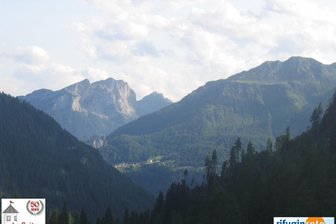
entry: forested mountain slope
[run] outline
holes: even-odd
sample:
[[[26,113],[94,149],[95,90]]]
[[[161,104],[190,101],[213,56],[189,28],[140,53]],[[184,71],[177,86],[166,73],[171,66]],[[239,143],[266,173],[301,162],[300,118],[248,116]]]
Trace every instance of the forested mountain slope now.
[[[148,207],[151,203],[151,197],[143,190],[136,186],[119,172],[104,161],[96,150],[79,141],[66,131],[61,128],[49,115],[37,110],[29,104],[0,92],[0,197],[46,197],[48,205],[48,209],[61,208],[65,202],[71,210],[85,209],[91,215],[100,215],[109,205],[116,214],[121,214],[125,208],[139,210]]]
[[[323,117],[323,111],[320,106],[316,107],[311,117],[311,128],[293,140],[288,130],[276,138],[275,146],[269,143],[263,151],[256,150],[251,142],[244,147],[238,137],[231,148],[229,159],[220,165],[215,150],[211,156],[205,159],[205,172],[206,178],[204,183],[198,186],[191,186],[186,182],[188,178],[187,174],[181,182],[172,184],[165,194],[160,193],[151,212],[136,214],[126,214],[122,224],[148,223],[177,224],[201,224],[205,223],[220,224],[224,223],[241,224],[251,224],[255,223],[264,224],[272,223],[273,217],[334,217],[334,212],[336,208],[336,115],[336,94],[334,94]]]
[[[220,158],[228,157],[228,150],[239,135],[245,145],[249,139],[257,146],[264,146],[268,138],[273,139],[289,126],[293,135],[297,135],[306,130],[309,124],[310,113],[319,102],[325,103],[332,94],[336,83],[336,64],[325,65],[313,59],[297,57],[293,57],[284,62],[276,61],[264,63],[257,67],[233,76],[227,79],[210,82],[194,91],[180,101],[152,114],[142,117],[137,120],[119,128],[108,137],[108,144],[102,151],[106,159],[113,163],[147,160],[150,156],[162,156],[180,165],[195,166],[202,164],[203,159],[214,147],[218,149]]]

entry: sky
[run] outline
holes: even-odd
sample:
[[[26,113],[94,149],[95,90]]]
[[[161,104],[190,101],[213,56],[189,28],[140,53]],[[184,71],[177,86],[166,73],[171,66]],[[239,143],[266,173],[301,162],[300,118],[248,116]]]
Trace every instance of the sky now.
[[[265,61],[278,60],[284,61],[292,56],[310,57],[328,65],[336,61],[336,1],[330,0],[157,0],[0,0],[0,90],[15,96],[24,95],[41,88],[56,90],[87,78],[92,82],[108,78],[125,80],[136,93],[138,99],[154,91],[162,93],[173,101],[177,101],[192,91],[210,81],[226,78],[236,73],[255,67]]]

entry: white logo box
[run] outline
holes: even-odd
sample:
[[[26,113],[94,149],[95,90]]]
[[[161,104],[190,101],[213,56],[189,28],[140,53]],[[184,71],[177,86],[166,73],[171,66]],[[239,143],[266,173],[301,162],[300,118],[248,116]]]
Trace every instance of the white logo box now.
[[[46,200],[43,198],[2,198],[1,201],[1,223],[4,224],[46,224]]]
[[[273,222],[273,224],[335,224],[334,221],[334,217],[321,217],[324,219],[324,223],[315,223],[317,222],[311,223],[306,223],[308,217],[274,217]]]

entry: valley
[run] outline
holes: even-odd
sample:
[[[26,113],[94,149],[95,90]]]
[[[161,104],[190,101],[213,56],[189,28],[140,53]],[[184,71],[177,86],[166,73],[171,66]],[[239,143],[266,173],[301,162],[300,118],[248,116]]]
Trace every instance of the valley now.
[[[155,196],[160,190],[166,190],[172,181],[180,179],[185,168],[201,183],[204,159],[212,150],[216,148],[220,162],[226,160],[229,156],[229,151],[237,136],[242,139],[243,145],[247,145],[248,141],[252,141],[259,150],[265,149],[267,141],[275,142],[275,137],[281,135],[288,126],[292,135],[296,136],[306,130],[309,125],[310,116],[315,106],[319,104],[326,105],[334,90],[336,68],[335,64],[325,65],[311,58],[292,57],[285,61],[268,61],[255,68],[234,75],[227,79],[211,81],[195,90],[178,102],[172,103],[156,92],[136,102],[134,91],[128,87],[127,83],[121,80],[108,79],[90,84],[87,80],[77,83],[58,91],[38,90],[22,98],[55,118],[64,128],[82,139],[84,132],[89,133],[90,140],[85,139],[86,143],[97,149],[106,161],[125,174],[138,184],[148,190]],[[157,181],[157,176],[151,173],[160,173],[165,177]]]
[[[212,169],[218,170],[222,166],[221,177],[216,174],[214,178],[224,178],[225,172],[233,172],[232,151],[237,143],[237,138],[241,139],[237,162],[244,164],[245,156],[255,155],[257,160],[265,153],[270,153],[277,157],[284,146],[284,141],[308,131],[313,132],[314,126],[320,125],[324,104],[329,106],[325,113],[330,113],[331,104],[328,100],[334,91],[336,80],[336,64],[325,65],[311,58],[293,57],[285,61],[266,62],[257,67],[222,80],[212,81],[198,88],[176,103],[171,103],[160,94],[154,93],[144,98],[142,106],[136,106],[134,94],[124,81],[109,79],[91,84],[85,80],[55,92],[48,90],[38,90],[24,97],[15,98],[1,94],[2,104],[1,118],[2,136],[1,147],[3,160],[0,164],[13,164],[8,162],[15,158],[22,165],[8,169],[2,168],[0,194],[8,197],[17,191],[24,195],[42,195],[49,200],[52,208],[61,207],[62,201],[67,203],[70,210],[77,211],[86,207],[82,205],[87,200],[97,200],[97,208],[112,208],[115,215],[120,216],[127,209],[141,213],[144,208],[149,208],[153,197],[180,187],[187,191],[204,187],[210,184],[207,165],[215,158],[216,164]],[[30,172],[24,157],[36,162],[46,172],[39,175],[33,172],[26,178],[12,178],[9,174]],[[91,138],[83,143],[79,141],[55,122],[55,120],[75,135],[89,129]],[[78,201],[67,200],[68,195],[81,195],[86,191],[98,193],[88,198],[83,198]],[[37,178],[45,180],[32,188],[27,185],[27,181]],[[103,215],[96,210],[87,213],[89,218]],[[85,182],[89,185],[79,190],[79,184]],[[103,192],[110,192],[108,198],[101,198]],[[213,150],[217,153],[210,160],[208,156]],[[100,135],[108,130],[112,130],[110,135]],[[58,158],[62,163],[57,163],[51,158]],[[15,156],[10,160],[8,150]],[[231,171],[224,171],[229,163]],[[113,211],[106,210],[105,217]],[[94,126],[101,122],[105,126]],[[107,120],[118,126],[112,126]],[[167,192],[166,201],[170,197]],[[90,116],[96,116],[92,121]],[[24,180],[19,184],[18,179]],[[24,141],[28,143],[24,148]],[[56,179],[49,179],[49,175]],[[27,103],[31,103],[36,109]]]
[[[129,0],[17,1],[0,1],[0,170],[1,224],[280,224],[335,224],[336,214],[336,27],[336,1],[290,0],[209,0],[205,1],[175,0]]]

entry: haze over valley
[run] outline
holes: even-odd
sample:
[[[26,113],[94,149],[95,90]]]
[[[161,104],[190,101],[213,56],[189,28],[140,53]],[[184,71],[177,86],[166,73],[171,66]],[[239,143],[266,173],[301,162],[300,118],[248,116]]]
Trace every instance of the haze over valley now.
[[[0,222],[15,224],[166,224],[235,224],[304,223],[334,224],[336,206],[336,41],[336,1],[328,0],[233,0],[163,0],[62,0],[54,1],[0,1],[0,195],[2,203]]]

